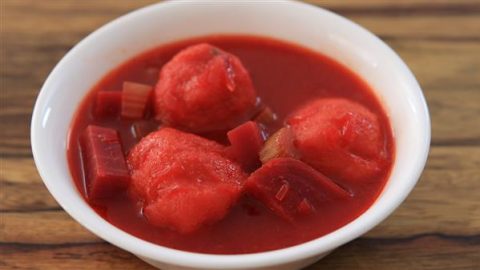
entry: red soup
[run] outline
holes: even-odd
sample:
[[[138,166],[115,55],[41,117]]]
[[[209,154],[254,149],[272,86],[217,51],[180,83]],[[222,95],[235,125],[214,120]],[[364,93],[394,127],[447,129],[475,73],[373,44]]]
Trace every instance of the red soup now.
[[[210,36],[161,46],[132,58],[109,73],[91,90],[78,109],[71,127],[67,152],[71,173],[80,192],[95,211],[113,225],[135,236],[163,246],[194,252],[220,254],[240,254],[267,251],[296,245],[325,235],[349,223],[366,211],[379,196],[388,178],[394,158],[394,142],[389,121],[380,103],[366,83],[347,68],[327,57],[295,45],[265,38],[241,36]]]

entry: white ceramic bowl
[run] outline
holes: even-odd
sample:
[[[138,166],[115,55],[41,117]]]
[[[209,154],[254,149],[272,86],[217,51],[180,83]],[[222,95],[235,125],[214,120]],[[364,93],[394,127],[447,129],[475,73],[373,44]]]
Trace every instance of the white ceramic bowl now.
[[[362,235],[386,218],[406,197],[417,181],[425,164],[430,144],[430,124],[428,111],[421,89],[411,72],[398,56],[384,43],[374,35],[352,22],[328,11],[298,2],[215,2],[191,2],[170,2],[148,6],[117,19],[99,29],[84,39],[61,60],[51,73],[43,86],[36,102],[31,125],[31,141],[34,158],[39,172],[48,189],[62,207],[75,219],[93,233],[113,244],[136,255],[151,264],[164,269],[298,269],[314,262],[332,250]],[[396,158],[391,176],[381,195],[369,209],[354,221],[327,235],[303,244],[275,251],[244,255],[211,255],[185,252],[156,245],[137,238],[115,227],[96,214],[82,198],[74,184],[68,168],[66,156],[67,136],[72,117],[83,97],[105,74],[126,60],[142,52],[165,43],[193,37],[217,33],[267,36],[300,44],[331,57],[353,70],[368,82],[384,105],[393,126],[396,145]]]

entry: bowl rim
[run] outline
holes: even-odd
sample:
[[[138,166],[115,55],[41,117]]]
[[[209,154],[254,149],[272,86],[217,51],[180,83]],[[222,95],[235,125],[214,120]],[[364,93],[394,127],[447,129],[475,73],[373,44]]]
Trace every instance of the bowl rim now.
[[[55,67],[49,75],[41,89],[36,101],[31,122],[31,143],[34,160],[40,175],[48,190],[67,213],[91,232],[114,245],[141,257],[180,266],[218,269],[235,268],[240,265],[245,268],[263,267],[281,264],[303,259],[310,258],[333,249],[354,239],[363,234],[385,219],[406,198],[417,182],[426,162],[430,144],[430,119],[426,102],[419,85],[412,73],[400,58],[390,47],[369,31],[349,20],[327,10],[309,4],[292,1],[283,1],[289,4],[315,10],[350,25],[356,31],[362,32],[380,44],[396,67],[405,74],[413,91],[417,91],[416,97],[423,115],[422,123],[423,127],[423,149],[419,149],[419,161],[408,176],[409,182],[404,185],[399,195],[388,200],[389,204],[372,214],[368,220],[363,220],[361,225],[358,221],[365,213],[361,215],[351,222],[328,234],[307,242],[290,247],[270,251],[248,254],[222,255],[197,253],[179,250],[162,246],[145,241],[115,227],[97,215],[96,221],[90,220],[75,211],[75,206],[69,205],[62,197],[61,193],[56,188],[54,182],[49,177],[43,162],[44,154],[38,149],[41,142],[38,135],[42,118],[41,106],[47,102],[47,92],[66,63],[66,59],[73,57],[80,48],[93,42],[96,37],[110,31],[119,21],[132,20],[153,9],[162,8],[168,5],[185,5],[182,1],[167,1],[146,6],[128,13],[102,26],[83,39],[66,54]],[[212,0],[206,0],[205,3],[219,3]],[[105,231],[98,227],[109,228]],[[247,4],[255,4],[247,0]],[[222,2],[223,5],[229,2]],[[375,203],[370,206],[370,210]]]

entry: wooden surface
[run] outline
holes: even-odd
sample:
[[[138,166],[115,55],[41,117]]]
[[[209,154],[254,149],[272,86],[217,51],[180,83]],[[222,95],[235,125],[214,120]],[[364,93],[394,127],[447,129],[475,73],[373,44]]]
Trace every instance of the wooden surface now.
[[[426,169],[414,191],[396,212],[368,234],[338,249],[325,259],[307,269],[480,269],[480,1],[438,1],[420,0],[390,1],[386,0],[338,1],[314,1],[359,23],[378,35],[396,50],[414,72],[423,88],[430,108],[432,123],[432,147]],[[36,96],[48,73],[67,51],[90,32],[109,21],[129,11],[153,2],[149,0],[135,1],[110,1],[1,0],[1,60],[0,163],[1,167],[0,188],[0,269],[150,269],[147,265],[133,256],[97,238],[75,222],[61,209],[45,188],[35,169],[30,148],[29,133],[31,113]]]

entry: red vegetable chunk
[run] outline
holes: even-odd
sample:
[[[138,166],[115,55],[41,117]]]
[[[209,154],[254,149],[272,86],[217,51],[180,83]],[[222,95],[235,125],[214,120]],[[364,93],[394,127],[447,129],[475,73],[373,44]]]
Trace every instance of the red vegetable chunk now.
[[[173,126],[194,132],[206,132],[218,130],[228,130],[249,119],[255,107],[257,96],[248,72],[237,57],[208,44],[203,43],[186,48],[174,56],[172,60],[163,66],[155,91],[155,103],[156,119]]]
[[[158,227],[165,227],[183,233],[189,233],[195,231],[205,224],[210,224],[222,219],[241,194],[242,187],[246,177],[239,165],[223,156],[225,147],[217,143],[192,134],[185,133],[171,128],[163,128],[145,137],[132,149],[128,158],[128,162],[132,175],[131,192],[144,202],[144,215],[150,223]]]
[[[127,187],[130,181],[130,177],[125,160],[117,131],[113,129],[89,125],[85,130],[80,138],[87,190],[89,199],[94,200],[113,196]]]
[[[330,98],[326,99],[318,99],[298,110],[287,121],[294,131],[295,145],[301,155],[301,159],[326,175],[334,179],[347,182],[351,181],[368,180],[380,173],[385,166],[386,153],[385,144],[385,138],[376,115],[360,104],[342,98]]]
[[[246,182],[245,187],[248,192],[261,201],[277,215],[291,222],[295,222],[297,218],[314,213],[317,207],[325,204],[334,205],[336,200],[348,198],[350,195],[328,178],[301,161],[289,158],[277,158],[269,161],[251,175]]]
[[[151,86],[132,82],[124,82],[123,86],[122,97],[122,109],[121,114],[123,118],[132,119],[140,119],[144,117],[153,89]]]
[[[95,105],[94,116],[97,118],[115,117],[119,115],[121,108],[122,93],[119,91],[101,91],[97,93]]]
[[[259,127],[254,121],[249,121],[231,130],[227,134],[227,136],[231,145],[227,149],[227,155],[242,165],[243,169],[248,172],[251,172],[260,167],[261,163],[259,157],[259,153],[262,148],[265,141],[264,135]]]

